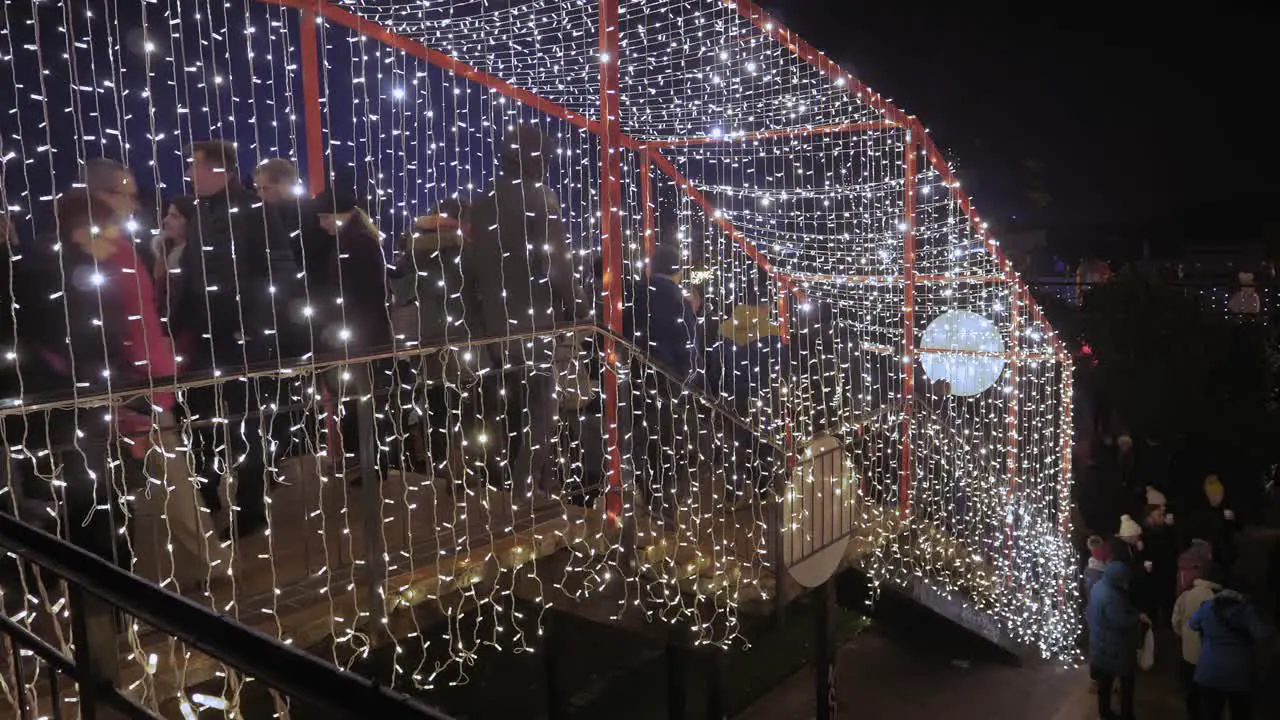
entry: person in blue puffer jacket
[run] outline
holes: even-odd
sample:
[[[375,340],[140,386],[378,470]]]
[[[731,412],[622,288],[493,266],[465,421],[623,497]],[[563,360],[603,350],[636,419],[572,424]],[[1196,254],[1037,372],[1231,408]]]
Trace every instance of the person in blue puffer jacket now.
[[[1231,720],[1249,720],[1252,716],[1252,697],[1257,676],[1255,663],[1259,646],[1268,635],[1253,606],[1237,591],[1225,589],[1200,605],[1188,623],[1190,629],[1201,634],[1201,650],[1194,677],[1199,692],[1201,711],[1200,717],[1206,720],[1219,720],[1229,704]]]
[[[1113,561],[1106,565],[1101,578],[1091,590],[1087,611],[1089,634],[1088,655],[1092,677],[1098,684],[1097,695],[1099,718],[1115,718],[1110,705],[1113,684],[1119,680],[1121,692],[1121,717],[1127,720],[1134,719],[1134,697],[1138,647],[1143,635],[1143,622],[1150,622],[1137,609],[1129,596],[1130,568],[1126,563]]]

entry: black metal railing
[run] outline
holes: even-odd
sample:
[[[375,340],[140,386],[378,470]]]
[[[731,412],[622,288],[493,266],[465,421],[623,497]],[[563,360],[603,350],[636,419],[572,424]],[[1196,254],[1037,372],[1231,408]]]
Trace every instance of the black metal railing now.
[[[212,657],[297,702],[323,711],[326,717],[345,718],[393,717],[450,720],[446,715],[387,688],[327,663],[126,572],[79,548],[11,517],[0,513],[0,546],[31,568],[54,575],[67,584],[74,651],[70,658],[7,616],[0,616],[0,631],[11,641],[14,676],[22,672],[25,656],[19,648],[27,650],[52,671],[49,684],[55,716],[60,715],[61,691],[57,677],[65,676],[78,686],[77,708],[86,720],[104,717],[160,718],[156,713],[134,701],[119,688],[119,656],[116,630],[118,613],[126,614]],[[31,710],[19,679],[19,716],[29,718]]]

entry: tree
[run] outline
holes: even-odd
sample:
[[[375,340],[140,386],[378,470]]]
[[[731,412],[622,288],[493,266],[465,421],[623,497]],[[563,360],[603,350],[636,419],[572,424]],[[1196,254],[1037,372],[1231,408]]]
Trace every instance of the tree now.
[[[1152,441],[1170,449],[1168,484],[1179,492],[1193,493],[1205,473],[1218,471],[1244,500],[1257,491],[1259,479],[1280,453],[1275,450],[1277,345],[1268,325],[1257,318],[1243,320],[1211,309],[1199,300],[1198,291],[1129,273],[1089,290],[1081,309],[1081,329],[1097,360],[1090,383],[1124,428],[1138,441]]]

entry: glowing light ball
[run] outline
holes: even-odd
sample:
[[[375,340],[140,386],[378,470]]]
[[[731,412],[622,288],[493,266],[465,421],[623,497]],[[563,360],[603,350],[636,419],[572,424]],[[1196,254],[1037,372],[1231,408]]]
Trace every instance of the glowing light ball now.
[[[976,313],[962,310],[951,310],[937,317],[925,328],[921,344],[923,369],[932,381],[944,380],[949,382],[952,395],[966,397],[978,395],[989,389],[998,381],[1005,364],[1005,347],[999,331],[991,320]],[[992,353],[1000,356],[988,356],[977,353]]]

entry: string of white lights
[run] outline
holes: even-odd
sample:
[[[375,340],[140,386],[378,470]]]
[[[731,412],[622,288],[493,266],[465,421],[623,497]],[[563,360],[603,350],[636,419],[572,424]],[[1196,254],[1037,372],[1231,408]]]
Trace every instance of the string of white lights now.
[[[176,354],[211,355],[211,370],[177,384],[149,366],[100,379],[97,359],[74,356],[60,388],[74,400],[127,386],[152,399],[179,390],[176,429],[157,413],[137,438],[102,426],[100,409],[2,409],[8,453],[51,493],[53,529],[67,534],[66,454],[46,448],[41,436],[66,430],[79,462],[91,462],[105,431],[114,503],[138,531],[122,533],[131,569],[293,644],[321,640],[300,618],[318,608],[334,663],[350,665],[386,642],[394,659],[381,682],[424,687],[463,680],[489,647],[536,652],[545,612],[586,602],[689,627],[698,643],[741,645],[744,607],[781,592],[784,542],[816,552],[833,517],[859,535],[857,560],[878,585],[922,583],[960,598],[1048,656],[1069,657],[1075,633],[1072,551],[1067,540],[1070,364],[953,179],[915,124],[888,112],[882,99],[778,40],[747,4],[707,0],[621,1],[617,57],[601,52],[598,3],[579,1],[332,2],[321,22],[275,3],[109,0],[90,18],[71,0],[6,4],[0,53],[15,111],[1,119],[5,213],[18,233],[7,313],[34,338],[32,308],[16,306],[31,253],[71,240],[56,211],[93,157],[118,161],[137,177],[129,187],[158,205],[201,190],[185,178],[192,142],[232,141],[240,178],[274,157],[294,163],[293,195],[269,208],[264,194],[210,225],[211,198],[196,201],[180,271],[106,278],[99,302],[118,280],[140,299],[162,292],[166,318],[184,313],[208,330]],[[186,646],[129,627],[137,695],[151,703],[213,670]],[[600,67],[617,63],[622,205],[613,209],[621,277],[605,264]],[[676,342],[693,359],[689,368],[660,367],[627,351],[613,357],[597,333],[566,341],[557,331],[605,318],[609,302],[623,303],[624,329],[640,344]],[[222,507],[200,511],[231,536],[203,535],[205,551],[228,559],[196,568],[181,557],[184,475],[219,482]],[[67,642],[64,591],[22,570],[3,596],[32,632]],[[664,320],[641,311],[655,286],[654,248],[674,251],[677,290],[700,305],[673,341]],[[263,465],[265,527],[239,538],[227,522],[243,513],[252,459]],[[15,356],[16,402],[37,407],[49,370],[21,346]],[[803,449],[825,432],[854,447],[837,484],[824,486],[821,462]],[[84,335],[114,358],[116,337],[70,310],[68,298],[43,298],[73,336]],[[174,299],[217,271],[217,243],[240,243],[231,270],[183,304]],[[134,211],[135,248],[148,250],[168,205]],[[122,451],[182,460],[132,478]],[[519,128],[536,128],[549,142],[537,161],[510,140]],[[526,234],[486,265],[475,263],[484,242],[510,242],[512,221]],[[222,667],[222,702],[237,705],[246,679]],[[293,217],[295,235],[244,245],[274,222]],[[568,315],[558,306],[563,278],[589,302]],[[514,216],[506,184],[536,163],[545,166],[522,184]],[[369,275],[361,252],[376,245],[391,265]],[[275,274],[292,239],[303,247],[291,271]],[[604,398],[610,371],[620,378],[616,417]],[[345,466],[375,458],[354,487]],[[69,264],[62,262],[62,293],[78,292]],[[363,360],[383,345],[401,354],[396,360]],[[21,691],[38,703],[40,680],[24,677]],[[622,486],[602,494],[616,457]],[[341,226],[319,229],[319,215],[340,215]],[[287,349],[289,332],[303,336],[297,359]],[[372,434],[352,435],[359,412]],[[601,512],[617,497],[621,517]]]

